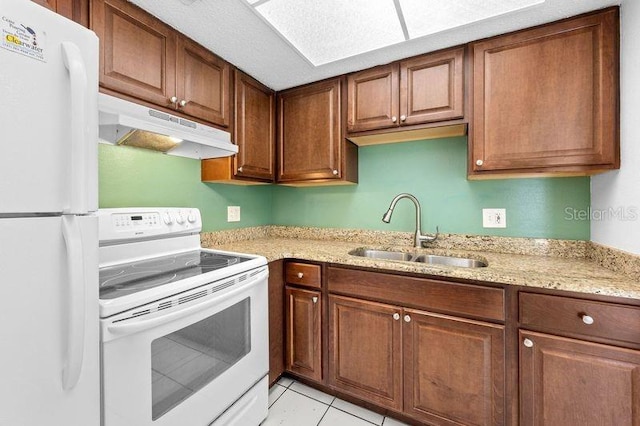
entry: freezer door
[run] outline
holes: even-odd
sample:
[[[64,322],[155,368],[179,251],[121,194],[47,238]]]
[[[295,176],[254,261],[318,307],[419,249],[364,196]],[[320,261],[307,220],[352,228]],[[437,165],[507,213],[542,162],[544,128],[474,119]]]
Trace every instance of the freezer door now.
[[[98,40],[94,33],[67,19],[30,1],[0,0],[0,91],[2,98],[0,105],[0,206],[0,215],[7,214],[58,212],[80,214],[97,210],[97,134]]]
[[[98,312],[97,218],[92,216],[37,218],[0,218],[0,425],[25,426],[37,425],[98,426],[100,421],[99,321]]]

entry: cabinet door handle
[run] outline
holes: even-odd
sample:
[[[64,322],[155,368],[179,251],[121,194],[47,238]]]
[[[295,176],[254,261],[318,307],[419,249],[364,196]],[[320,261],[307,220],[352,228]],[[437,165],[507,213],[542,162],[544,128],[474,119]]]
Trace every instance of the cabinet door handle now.
[[[318,301],[318,298],[319,297],[316,296],[312,297],[312,300],[315,305]]]
[[[242,166],[238,168],[238,172],[242,173],[243,171],[243,167]]]
[[[405,315],[404,317],[404,321],[408,323],[411,321],[411,317],[409,315]]]
[[[403,122],[405,122],[407,117],[405,116],[407,115],[401,115],[400,120]]]
[[[332,172],[333,175],[336,176],[340,173],[339,172],[337,169],[334,169]]]
[[[392,122],[395,123],[397,122],[397,118],[396,116],[392,116],[391,119]]]
[[[171,104],[176,104],[178,102],[178,98],[176,96],[172,96],[169,100]]]
[[[399,320],[400,318],[400,314],[398,313],[394,313],[393,315],[393,319],[395,320]]]
[[[483,160],[479,159],[477,160],[476,161],[476,165],[478,166],[482,166],[483,164]]]
[[[580,316],[584,324],[589,325],[593,324],[594,322],[594,318],[586,314],[581,314]]]
[[[187,105],[188,101],[184,100],[181,100],[179,103],[180,107],[185,107]]]
[[[534,347],[532,346],[534,345],[533,341],[527,338],[526,337],[523,341],[523,345],[528,348]]]
[[[297,275],[298,278],[301,279],[303,278],[304,274],[302,272],[298,272]]]

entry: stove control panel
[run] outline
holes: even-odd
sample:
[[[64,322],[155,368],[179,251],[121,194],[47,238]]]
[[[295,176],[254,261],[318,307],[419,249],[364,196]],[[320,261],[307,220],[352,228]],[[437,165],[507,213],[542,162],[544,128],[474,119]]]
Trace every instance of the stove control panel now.
[[[202,224],[199,209],[187,208],[172,208],[126,208],[102,209],[98,210],[99,226],[99,239],[101,243],[128,240],[139,240],[166,237],[177,235],[189,235],[201,232]]]

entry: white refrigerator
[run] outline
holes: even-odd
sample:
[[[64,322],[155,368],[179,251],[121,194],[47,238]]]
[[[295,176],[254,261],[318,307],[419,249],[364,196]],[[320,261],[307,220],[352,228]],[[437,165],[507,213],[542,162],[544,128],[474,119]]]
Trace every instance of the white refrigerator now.
[[[98,40],[94,33],[28,0],[0,0],[0,398],[0,426],[97,426],[100,422],[100,381],[98,297],[98,278],[97,193],[97,142]]]

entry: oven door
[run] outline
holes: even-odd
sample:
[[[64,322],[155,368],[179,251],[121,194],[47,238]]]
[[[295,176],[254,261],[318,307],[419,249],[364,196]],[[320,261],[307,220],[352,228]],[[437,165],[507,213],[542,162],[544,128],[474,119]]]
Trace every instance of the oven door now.
[[[267,269],[263,267],[116,315],[102,320],[103,426],[147,426],[208,425],[268,373],[268,316]],[[262,409],[267,416],[267,404]]]

